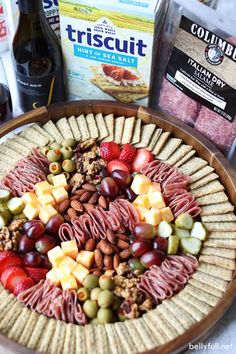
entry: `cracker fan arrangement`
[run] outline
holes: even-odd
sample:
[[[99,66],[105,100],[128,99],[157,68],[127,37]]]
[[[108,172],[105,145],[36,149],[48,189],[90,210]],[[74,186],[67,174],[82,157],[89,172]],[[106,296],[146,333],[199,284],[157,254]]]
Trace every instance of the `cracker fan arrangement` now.
[[[60,118],[57,122],[49,121],[45,125],[34,124],[8,139],[0,147],[0,276],[1,282],[0,331],[21,344],[42,352],[113,353],[131,353],[143,351],[165,343],[180,335],[210,312],[222,296],[232,278],[235,267],[236,232],[236,216],[217,174],[204,159],[198,157],[193,147],[153,124],[146,124],[136,117],[105,115],[101,113]]]

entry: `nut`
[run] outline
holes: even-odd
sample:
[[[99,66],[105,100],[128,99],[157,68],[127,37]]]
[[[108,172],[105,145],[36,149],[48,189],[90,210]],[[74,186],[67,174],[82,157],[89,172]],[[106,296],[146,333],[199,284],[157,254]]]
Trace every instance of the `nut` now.
[[[113,258],[113,268],[115,269],[119,266],[120,262],[120,258],[119,254],[115,254]]]
[[[67,214],[66,214],[62,217],[64,217],[64,221],[69,223],[71,221],[71,217]]]
[[[103,267],[103,257],[102,253],[99,249],[95,249],[94,254],[94,259],[96,266],[100,269],[104,268]]]
[[[81,196],[85,193],[85,190],[81,189],[80,190],[76,190],[71,194]]]
[[[70,201],[77,200],[79,200],[81,196],[79,195],[74,195],[70,197]]]
[[[107,240],[112,244],[116,244],[117,239],[115,234],[114,234],[112,230],[108,229],[107,230]]]
[[[98,204],[101,208],[106,209],[107,209],[107,202],[104,196],[100,196],[98,200]]]
[[[129,237],[128,236],[124,234],[116,233],[116,237],[120,239],[125,241],[129,241]]]
[[[68,209],[70,205],[70,201],[71,200],[67,199],[65,200],[58,205],[58,212],[63,215],[64,214],[65,214]]]
[[[88,251],[94,251],[94,250],[96,246],[96,241],[93,239],[88,239],[85,245],[85,250]]]
[[[71,219],[72,219],[78,216],[78,215],[75,209],[71,208],[70,207],[67,211],[67,213]]]
[[[123,250],[126,249],[128,249],[130,245],[129,244],[128,242],[121,240],[123,239],[118,239],[117,244],[118,247]]]
[[[120,251],[120,250],[117,246],[117,245],[110,244],[113,249],[114,253],[119,253]]]
[[[100,270],[96,270],[92,272],[92,274],[98,277],[99,277],[103,274],[102,273]]]
[[[83,205],[77,200],[72,200],[70,204],[73,209],[79,212],[83,212]]]
[[[127,260],[130,256],[130,250],[128,249],[126,249],[124,250],[119,253],[120,258],[123,260]]]
[[[94,192],[88,201],[88,203],[92,204],[96,204],[98,200],[99,196],[100,195],[96,192]]]
[[[97,249],[98,247],[102,253],[106,255],[110,255],[114,253],[112,246],[106,241],[105,240],[101,240],[97,245]]]
[[[97,191],[95,186],[93,184],[87,183],[82,185],[82,189],[90,192],[96,192]]]
[[[85,203],[84,202],[83,206],[86,212],[87,211],[88,212],[94,209],[95,207],[93,204]]]
[[[87,191],[84,192],[86,193],[82,193],[84,194],[80,197],[79,201],[82,203],[85,203],[89,201],[87,200],[89,200],[91,196],[91,192]]]
[[[104,257],[104,265],[106,268],[106,269],[110,270],[108,269],[113,269],[113,260],[112,256],[106,255]]]

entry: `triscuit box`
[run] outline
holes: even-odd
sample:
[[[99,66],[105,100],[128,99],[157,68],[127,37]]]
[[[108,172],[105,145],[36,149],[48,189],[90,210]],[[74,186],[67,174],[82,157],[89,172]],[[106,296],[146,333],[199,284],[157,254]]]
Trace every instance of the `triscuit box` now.
[[[167,1],[147,0],[138,1],[128,0],[93,1],[89,0],[59,0],[59,6],[62,46],[65,63],[69,97],[80,99],[111,99],[126,102],[137,102],[147,106],[150,84],[154,37],[156,37],[161,21],[164,16]]]

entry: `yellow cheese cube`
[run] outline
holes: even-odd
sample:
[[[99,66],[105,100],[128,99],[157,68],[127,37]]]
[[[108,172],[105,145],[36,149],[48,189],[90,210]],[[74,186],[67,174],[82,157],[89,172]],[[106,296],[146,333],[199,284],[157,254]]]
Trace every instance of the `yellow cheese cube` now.
[[[49,260],[53,266],[54,267],[58,267],[61,262],[65,257],[63,253],[61,248],[58,246],[56,246],[47,253]]]
[[[39,214],[39,218],[44,224],[48,224],[47,223],[53,216],[57,214],[57,210],[51,205],[50,204],[40,208]]]
[[[80,284],[83,284],[83,282],[85,278],[89,273],[89,270],[81,264],[78,264],[76,268],[73,270],[72,274]]]
[[[150,194],[154,192],[159,192],[157,191],[161,192],[161,188],[160,183],[154,182],[152,182],[149,187],[148,192],[148,194]]]
[[[151,180],[145,176],[140,174],[136,174],[131,185],[131,189],[138,195],[140,194],[144,194],[148,192],[149,187],[151,183]]]
[[[65,274],[57,267],[51,269],[54,269],[57,276],[60,281],[61,281],[61,279],[65,277]]]
[[[68,256],[74,259],[76,259],[76,258],[78,254],[78,249],[77,244],[75,240],[71,240],[71,241],[62,242],[61,245],[62,250],[65,256]]]
[[[83,265],[84,266],[89,269],[92,265],[94,261],[94,252],[86,251],[82,250],[82,252],[81,250],[76,258],[76,262]]]
[[[23,211],[24,215],[30,220],[37,218],[39,216],[40,208],[40,203],[36,200],[34,201],[28,202],[25,207]]]
[[[38,199],[38,200],[42,206],[45,206],[50,204],[51,205],[55,205],[55,201],[52,195],[48,193],[46,193],[44,194],[39,196]]]
[[[67,187],[68,185],[66,178],[64,174],[60,174],[52,177],[53,185],[55,188],[60,187]]]
[[[58,268],[60,268],[58,269],[64,273],[64,274],[69,275],[71,274],[73,270],[77,267],[77,263],[71,258],[67,256],[67,257],[64,258],[61,262]]]
[[[153,208],[152,208],[146,212],[144,216],[145,217],[145,221],[150,224],[154,226],[159,225],[159,224],[162,220],[161,211],[157,209]]]
[[[142,194],[144,195],[138,195],[136,199],[133,201],[133,205],[136,206],[142,206],[148,209],[150,209],[150,205],[148,195],[146,194]]]
[[[52,268],[46,275],[46,279],[48,279],[56,286],[60,286],[60,278],[58,276],[56,268]]]
[[[75,277],[71,275],[66,275],[65,277],[61,279],[61,285],[63,290],[77,290],[78,287]]]
[[[154,192],[150,194],[148,194],[149,201],[151,206],[152,207],[156,209],[161,209],[166,207],[164,199],[162,195],[162,193],[157,191],[158,192]]]
[[[169,207],[165,207],[167,208],[164,208],[160,210],[162,218],[162,220],[169,222],[173,221],[174,219],[174,217],[170,208]]]
[[[142,222],[145,218],[145,213],[148,212],[149,209],[148,209],[141,205],[137,205],[139,206],[135,206],[136,209],[139,215],[140,222],[141,220]]]
[[[69,198],[68,192],[66,191],[64,187],[60,187],[56,188],[52,190],[52,194],[57,203],[58,204]]]
[[[24,196],[21,197],[25,204],[28,204],[26,203],[37,201],[37,198],[34,192],[28,192],[22,195]]]
[[[52,189],[52,186],[46,181],[42,181],[44,182],[40,182],[35,185],[35,192],[37,196],[43,195],[41,194],[51,193]]]

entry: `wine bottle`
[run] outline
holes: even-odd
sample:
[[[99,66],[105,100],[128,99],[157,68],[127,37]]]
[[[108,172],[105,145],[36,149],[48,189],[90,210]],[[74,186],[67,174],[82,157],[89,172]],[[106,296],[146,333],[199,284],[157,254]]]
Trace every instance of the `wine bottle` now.
[[[17,29],[13,41],[13,59],[21,109],[25,112],[36,108],[65,100],[65,93],[63,67],[63,61],[61,48],[58,39],[48,23],[43,10],[42,0],[19,0],[18,2],[20,15]]]

